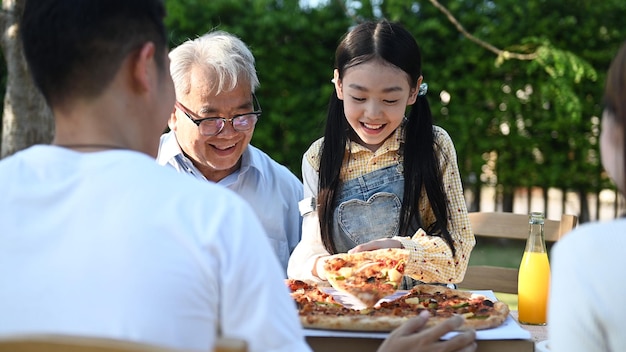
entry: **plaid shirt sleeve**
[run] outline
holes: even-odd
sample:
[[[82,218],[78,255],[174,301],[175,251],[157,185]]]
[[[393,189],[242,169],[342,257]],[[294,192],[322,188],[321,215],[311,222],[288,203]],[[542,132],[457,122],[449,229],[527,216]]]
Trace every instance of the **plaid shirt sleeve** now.
[[[475,244],[475,238],[470,226],[461,180],[458,169],[456,153],[453,143],[447,132],[440,128],[435,127],[435,142],[439,146],[437,150],[443,177],[443,184],[445,193],[448,200],[448,230],[451,234],[456,251],[456,255],[452,257],[452,252],[448,245],[441,237],[428,235],[423,229],[419,229],[411,238],[398,236],[394,238],[400,241],[405,248],[410,250],[410,255],[405,272],[412,277],[423,282],[432,283],[458,283],[463,280],[471,252]],[[428,212],[429,206],[426,196],[424,202],[420,207]]]

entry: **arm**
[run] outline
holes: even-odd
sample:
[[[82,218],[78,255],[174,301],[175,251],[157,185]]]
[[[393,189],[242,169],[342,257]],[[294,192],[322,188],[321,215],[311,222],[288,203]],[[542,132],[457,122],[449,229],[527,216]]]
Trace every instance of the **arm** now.
[[[428,282],[451,283],[457,283],[462,281],[467,267],[471,251],[475,244],[475,238],[471,230],[460,176],[457,163],[457,157],[452,140],[444,130],[436,127],[435,134],[436,151],[438,155],[443,179],[443,187],[448,203],[448,210],[449,218],[447,227],[452,237],[456,252],[456,256],[452,257],[452,252],[448,245],[442,238],[434,236],[428,236],[423,229],[419,229],[412,238],[402,237],[394,237],[401,242],[403,247],[409,249],[411,254],[406,270],[407,274],[421,281]],[[424,208],[430,208],[425,195],[421,202],[426,202]]]
[[[287,273],[289,278],[304,280],[321,281],[316,269],[316,264],[319,257],[329,255],[324,246],[321,239],[319,222],[317,212],[311,204],[311,198],[317,196],[318,180],[319,177],[317,172],[304,156],[302,164],[302,169],[305,199],[301,202],[302,226],[302,238],[290,256]]]
[[[303,197],[303,189],[302,182],[296,177],[292,173],[288,174],[295,179],[292,183],[291,191],[287,197],[289,203],[287,213],[288,215],[285,220],[285,227],[287,230],[287,236],[290,255],[300,241],[302,228],[302,217],[299,212],[298,207],[298,203]]]
[[[420,228],[411,239],[403,237],[398,237],[404,247],[410,250],[411,256],[406,269],[408,274],[421,281],[428,282],[455,283],[461,282],[465,273],[471,251],[475,244],[475,239],[470,226],[460,175],[458,169],[456,152],[452,141],[448,134],[442,129],[436,127],[435,134],[435,142],[443,178],[443,185],[445,194],[448,200],[448,210],[449,218],[447,227],[452,237],[456,250],[456,256],[452,257],[452,251],[442,238],[434,236],[429,236]]]

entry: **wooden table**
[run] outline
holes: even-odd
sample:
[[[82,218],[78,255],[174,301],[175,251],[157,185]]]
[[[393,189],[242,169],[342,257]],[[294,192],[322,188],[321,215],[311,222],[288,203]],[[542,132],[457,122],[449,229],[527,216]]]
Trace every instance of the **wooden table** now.
[[[375,338],[351,338],[329,337],[312,337],[310,336],[305,339],[314,352],[335,352],[339,351],[350,352],[376,352],[383,340]],[[477,352],[534,352],[535,348],[535,344],[533,340],[477,340]]]
[[[531,333],[532,338],[535,343],[547,340],[548,336],[547,326],[530,325],[522,324],[520,322],[520,326]],[[518,317],[518,311],[511,311],[510,314],[519,324]]]
[[[306,341],[315,352],[333,352],[338,351],[353,352],[375,352],[383,341],[382,337],[367,338],[365,337],[354,338],[350,337],[331,337],[307,336]],[[535,343],[547,339],[547,326],[539,326],[520,324],[521,327],[531,333],[531,339],[525,340],[520,339],[512,340],[477,340],[477,352],[534,352],[535,348]],[[516,322],[518,316],[517,311],[512,311],[511,315]]]

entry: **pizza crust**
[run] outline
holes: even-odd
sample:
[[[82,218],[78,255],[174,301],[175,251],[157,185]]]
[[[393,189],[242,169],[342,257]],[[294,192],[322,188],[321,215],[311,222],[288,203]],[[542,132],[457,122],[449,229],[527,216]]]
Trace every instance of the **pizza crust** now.
[[[490,315],[487,319],[466,319],[464,323],[461,328],[463,330],[470,330],[468,329],[481,330],[488,329],[497,327],[503,324],[509,314],[509,309],[508,305],[502,302],[496,301],[494,303],[494,307],[495,313]]]
[[[393,330],[401,325],[410,318],[404,317],[391,317],[382,316],[378,317],[362,316],[300,316],[300,320],[304,328],[335,330],[358,331],[384,332],[388,332]]]

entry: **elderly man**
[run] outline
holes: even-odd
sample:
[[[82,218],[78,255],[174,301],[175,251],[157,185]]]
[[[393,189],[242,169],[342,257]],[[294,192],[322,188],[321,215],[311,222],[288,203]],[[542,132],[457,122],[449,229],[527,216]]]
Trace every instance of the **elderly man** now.
[[[286,168],[273,160],[265,153],[250,144],[255,126],[261,115],[261,108],[254,93],[259,84],[255,68],[255,60],[251,52],[239,38],[222,31],[214,31],[194,40],[189,40],[170,52],[171,63],[170,68],[175,87],[177,100],[168,124],[171,130],[161,137],[158,161],[161,165],[170,165],[180,172],[189,174],[204,181],[213,181],[234,191],[242,197],[251,205],[261,222],[273,248],[285,271],[290,254],[300,240],[301,218],[298,209],[298,201],[302,200],[303,186],[299,179]]]

